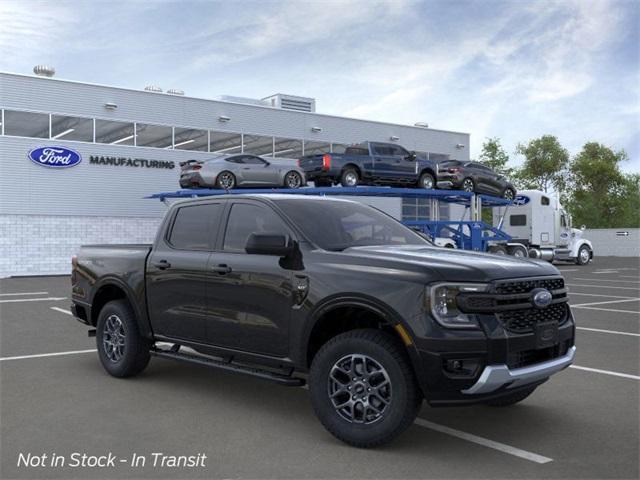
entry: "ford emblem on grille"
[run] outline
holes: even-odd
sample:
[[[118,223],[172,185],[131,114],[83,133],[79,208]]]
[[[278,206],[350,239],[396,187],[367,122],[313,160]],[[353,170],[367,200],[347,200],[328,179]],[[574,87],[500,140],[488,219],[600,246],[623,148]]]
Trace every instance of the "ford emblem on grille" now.
[[[41,147],[31,150],[28,154],[29,159],[33,162],[39,165],[51,168],[67,168],[72,167],[78,164],[82,161],[82,157],[78,152],[64,147]]]
[[[545,289],[539,288],[533,290],[532,295],[532,299],[533,305],[537,308],[544,308],[550,305],[553,298],[551,292]]]

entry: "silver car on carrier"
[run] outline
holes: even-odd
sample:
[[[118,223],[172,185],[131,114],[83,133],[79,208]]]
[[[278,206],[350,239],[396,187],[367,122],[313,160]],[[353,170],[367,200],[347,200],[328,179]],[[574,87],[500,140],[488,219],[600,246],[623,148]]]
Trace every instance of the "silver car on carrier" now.
[[[239,187],[282,187],[295,189],[306,185],[305,172],[297,166],[297,160],[281,158],[266,158],[249,154],[234,154],[232,155],[220,155],[207,160],[191,160],[180,163],[181,170],[180,181],[181,188],[218,188],[227,190]]]

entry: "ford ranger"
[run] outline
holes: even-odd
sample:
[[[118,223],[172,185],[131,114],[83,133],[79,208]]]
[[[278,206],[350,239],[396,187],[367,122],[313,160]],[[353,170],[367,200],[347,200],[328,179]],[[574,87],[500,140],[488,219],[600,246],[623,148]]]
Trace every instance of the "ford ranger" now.
[[[387,185],[406,186],[430,189],[436,188],[437,171],[437,163],[429,159],[424,155],[411,152],[396,144],[372,142],[365,142],[347,147],[344,154],[330,153],[312,155],[301,158],[298,163],[305,173],[307,180],[313,181],[316,187],[324,187],[339,183],[345,187],[354,187],[358,185]]]
[[[575,355],[574,323],[563,278],[549,262],[438,248],[383,212],[355,201],[296,195],[221,195],[174,203],[168,211],[153,245],[84,245],[72,262],[72,312],[77,319],[90,327],[89,335],[96,337],[99,360],[108,373],[119,378],[142,373],[152,356],[178,360],[254,376],[291,386],[309,385],[311,403],[322,424],[336,437],[354,446],[369,447],[388,442],[412,424],[424,399],[432,406],[455,406],[481,403],[503,407],[522,401],[551,376],[571,364]]]

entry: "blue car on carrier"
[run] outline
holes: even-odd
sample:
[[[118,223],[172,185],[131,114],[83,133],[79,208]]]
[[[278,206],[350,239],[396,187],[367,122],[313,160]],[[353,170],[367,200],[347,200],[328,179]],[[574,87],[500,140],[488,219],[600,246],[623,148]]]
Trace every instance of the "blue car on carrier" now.
[[[347,147],[343,154],[329,153],[305,156],[298,161],[299,165],[304,171],[308,181],[313,181],[316,187],[331,186],[336,183],[346,187],[353,187],[359,185],[383,185],[413,187],[428,189],[435,189],[438,170],[436,162],[430,160],[424,155],[411,152],[396,144],[373,142],[364,142]]]

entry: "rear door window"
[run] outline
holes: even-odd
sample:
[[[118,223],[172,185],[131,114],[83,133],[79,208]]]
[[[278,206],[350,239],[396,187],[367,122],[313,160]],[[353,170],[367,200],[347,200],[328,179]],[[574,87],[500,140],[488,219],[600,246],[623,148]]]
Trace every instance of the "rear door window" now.
[[[171,245],[176,249],[189,250],[212,250],[215,238],[215,234],[221,219],[223,207],[222,203],[207,204],[188,206],[179,208],[175,217],[168,240]]]

